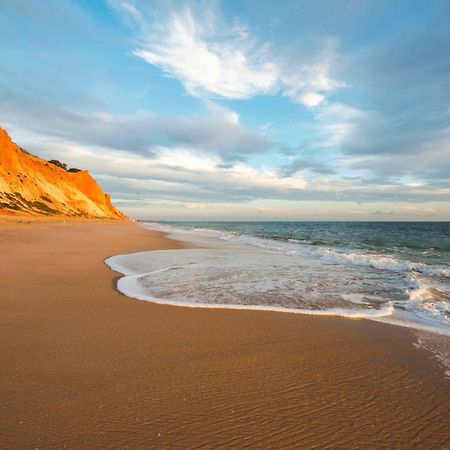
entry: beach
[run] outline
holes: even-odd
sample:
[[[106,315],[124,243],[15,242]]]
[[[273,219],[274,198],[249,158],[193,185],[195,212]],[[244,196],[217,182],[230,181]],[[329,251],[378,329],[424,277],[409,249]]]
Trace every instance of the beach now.
[[[4,220],[0,225],[0,286],[2,362],[0,373],[1,448],[190,448],[245,447],[296,448],[447,448],[450,440],[450,384],[441,367],[431,353],[415,346],[416,336],[408,329],[369,321],[330,317],[315,317],[263,311],[187,308],[155,304],[125,297],[115,289],[120,274],[111,271],[103,261],[110,256],[132,252],[181,248],[184,244],[168,239],[164,233],[146,230],[134,222],[39,220]]]

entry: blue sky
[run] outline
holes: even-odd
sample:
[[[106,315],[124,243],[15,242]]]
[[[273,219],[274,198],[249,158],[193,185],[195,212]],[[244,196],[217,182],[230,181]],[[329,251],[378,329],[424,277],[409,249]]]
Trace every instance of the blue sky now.
[[[75,167],[88,168],[120,208],[135,218],[162,219],[416,220],[450,220],[450,1],[284,1],[242,0],[213,1],[65,0],[3,0],[0,5],[0,125],[7,129],[18,144],[44,158],[57,158]]]

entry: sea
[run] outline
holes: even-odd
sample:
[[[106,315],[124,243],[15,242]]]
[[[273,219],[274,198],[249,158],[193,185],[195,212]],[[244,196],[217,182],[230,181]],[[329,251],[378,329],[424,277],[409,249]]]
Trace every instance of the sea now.
[[[142,222],[143,227],[166,232],[172,238],[189,243],[190,248],[119,255],[106,260],[108,266],[126,275],[118,281],[118,289],[128,296],[153,302],[192,307],[269,310],[287,313],[346,317],[352,319],[369,319],[409,328],[417,333],[418,345],[431,350],[450,370],[450,222],[313,222],[272,221],[260,222]]]

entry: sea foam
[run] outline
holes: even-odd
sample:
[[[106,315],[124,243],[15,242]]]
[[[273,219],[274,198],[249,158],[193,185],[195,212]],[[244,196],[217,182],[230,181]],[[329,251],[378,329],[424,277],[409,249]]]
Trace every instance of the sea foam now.
[[[405,259],[393,254],[384,254],[377,251],[342,247],[332,248],[322,245],[310,245],[298,239],[276,240],[222,230],[200,229],[180,229],[159,223],[144,226],[166,232],[175,239],[188,242],[196,248],[154,251],[114,256],[106,260],[107,265],[124,276],[118,280],[117,287],[124,295],[149,302],[182,307],[266,311],[319,316],[334,316],[355,319],[367,319],[443,336],[435,353],[441,362],[450,362],[450,296],[448,267]],[[427,347],[432,347],[433,339],[427,339]]]
[[[190,307],[266,310],[288,313],[372,319],[428,331],[450,334],[450,326],[444,304],[433,302],[434,289],[419,286],[417,278],[404,280],[401,288],[395,284],[399,281],[395,276],[385,277],[385,286],[380,287],[380,277],[365,270],[349,274],[344,265],[331,270],[319,260],[299,259],[297,255],[240,247],[230,248],[208,248],[145,252],[111,257],[105,261],[112,269],[126,275],[117,282],[119,291],[130,297],[162,304]],[[429,298],[422,294],[426,291]]]
[[[146,272],[134,273],[129,266],[136,266],[136,260],[131,260],[137,256],[141,261],[147,257],[158,257],[157,252],[147,252],[136,254],[114,256],[105,260],[106,264],[113,270],[125,275],[117,282],[117,289],[126,296],[145,301],[161,304],[184,307],[195,308],[226,309],[241,309],[259,311],[270,311],[297,314],[321,316],[335,316],[356,319],[389,317],[394,311],[392,304],[375,309],[347,309],[336,307],[332,307],[325,309],[317,309],[297,308],[266,304],[216,303],[199,300],[201,298],[200,289],[194,301],[185,297],[181,299],[172,292],[172,298],[164,298],[151,294],[158,290],[158,284],[162,282],[160,276],[166,273],[184,269],[184,265],[174,265]],[[172,251],[171,254],[174,258],[183,260],[187,250]],[[180,290],[185,292],[187,285],[195,285],[196,281],[188,277],[181,283],[184,288]],[[153,278],[153,288],[148,286],[143,280],[147,280]],[[186,275],[176,274],[174,278],[183,277]],[[187,264],[192,265],[192,261]]]

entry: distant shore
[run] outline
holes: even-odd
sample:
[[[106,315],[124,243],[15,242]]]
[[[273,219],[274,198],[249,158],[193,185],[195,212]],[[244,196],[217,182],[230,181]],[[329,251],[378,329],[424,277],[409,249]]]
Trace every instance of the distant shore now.
[[[179,308],[129,299],[114,290],[118,275],[107,268],[103,260],[112,255],[149,250],[179,248],[181,244],[166,237],[163,233],[145,230],[133,222],[14,219],[0,218],[0,286],[2,361],[0,372],[1,448],[54,448],[245,447],[293,447],[445,448],[450,440],[450,383],[443,376],[443,370],[429,353],[413,346],[414,336],[409,330],[363,320],[291,315],[270,312]]]

